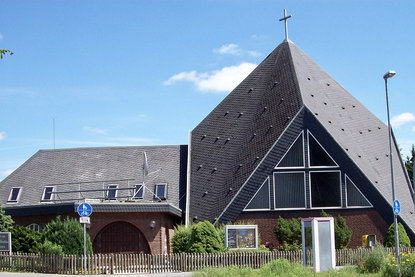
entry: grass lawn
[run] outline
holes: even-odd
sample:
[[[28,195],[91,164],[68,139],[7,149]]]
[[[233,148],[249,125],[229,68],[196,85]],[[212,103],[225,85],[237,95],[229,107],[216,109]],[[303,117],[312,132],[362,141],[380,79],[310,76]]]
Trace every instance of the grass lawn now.
[[[235,277],[244,276],[263,277],[288,276],[292,277],[297,276],[306,277],[310,277],[314,276],[323,277],[339,276],[344,277],[380,277],[381,273],[363,274],[359,274],[354,267],[346,267],[339,270],[331,270],[327,272],[315,273],[308,268],[306,268],[299,264],[291,264],[287,261],[283,260],[277,260],[265,265],[259,269],[255,270],[251,268],[239,268],[235,267],[221,268],[207,268],[195,274],[196,277]]]

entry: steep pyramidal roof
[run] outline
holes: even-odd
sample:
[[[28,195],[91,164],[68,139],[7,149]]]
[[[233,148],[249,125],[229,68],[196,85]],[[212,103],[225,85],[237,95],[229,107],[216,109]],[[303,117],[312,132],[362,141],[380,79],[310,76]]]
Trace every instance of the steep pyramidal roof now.
[[[392,204],[392,195],[390,181],[388,138],[387,126],[377,118],[333,79],[292,42],[284,41],[192,131],[191,152],[191,160],[190,217],[200,220],[236,220],[237,213],[221,218],[227,211],[244,185],[256,170],[260,170],[260,165],[267,153],[302,110],[306,109],[324,128],[337,143],[345,154],[362,172],[387,203]],[[402,204],[401,218],[411,229],[415,231],[415,219],[412,213],[412,190],[400,159],[394,158],[396,195]],[[393,149],[395,157],[400,157],[396,142]],[[247,187],[250,191],[252,197],[256,190]],[[258,188],[263,183],[258,181]]]

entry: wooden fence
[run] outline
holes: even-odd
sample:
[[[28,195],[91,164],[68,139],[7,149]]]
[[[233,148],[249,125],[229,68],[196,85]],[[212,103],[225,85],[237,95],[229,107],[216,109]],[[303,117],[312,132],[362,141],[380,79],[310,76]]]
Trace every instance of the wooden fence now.
[[[196,271],[206,267],[226,267],[234,265],[240,267],[247,267],[258,268],[265,264],[277,259],[286,259],[292,262],[302,263],[302,251],[274,251],[272,252],[233,252],[213,254],[185,254],[187,253],[164,255],[134,254],[98,254],[87,256],[86,261],[83,257],[71,255],[51,255],[23,254],[15,253],[10,256],[9,254],[0,254],[0,271],[20,271],[65,274],[105,274],[128,273],[150,273],[181,272]],[[354,258],[362,255],[366,252],[372,251],[369,249],[347,249],[345,250],[336,250],[336,257],[337,265],[340,266],[354,263]],[[402,252],[414,252],[415,248],[403,248]],[[307,252],[307,257],[308,265],[311,260],[311,252]],[[394,252],[394,248],[389,248],[385,250],[390,253]]]

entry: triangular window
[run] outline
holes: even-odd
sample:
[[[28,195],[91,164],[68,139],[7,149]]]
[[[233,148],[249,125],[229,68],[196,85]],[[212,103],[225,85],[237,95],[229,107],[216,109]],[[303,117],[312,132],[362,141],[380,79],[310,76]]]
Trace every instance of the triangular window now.
[[[289,149],[278,164],[277,164],[276,168],[281,168],[304,167],[304,161],[303,140],[303,132],[300,133],[300,134],[292,145],[291,145]]]
[[[270,202],[269,197],[270,193],[269,188],[269,177],[268,177],[261,186],[256,193],[252,198],[245,208],[244,210],[259,210],[270,209]]]
[[[311,167],[317,166],[318,167],[331,167],[338,166],[330,156],[321,145],[309,131],[308,133],[308,139],[309,159],[309,163]]]
[[[372,205],[368,200],[363,194],[350,179],[346,176],[346,184],[347,202],[347,206],[350,207],[372,207]]]

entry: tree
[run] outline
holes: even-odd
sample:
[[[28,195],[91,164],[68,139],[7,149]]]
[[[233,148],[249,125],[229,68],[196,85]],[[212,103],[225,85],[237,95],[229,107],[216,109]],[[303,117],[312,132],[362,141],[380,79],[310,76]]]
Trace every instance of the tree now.
[[[188,244],[186,248],[186,253],[215,253],[224,252],[225,248],[219,235],[217,231],[213,225],[208,221],[202,221],[191,227],[192,231],[190,239]]]
[[[11,231],[13,227],[14,221],[10,215],[6,215],[4,210],[1,208],[1,204],[0,207],[0,232],[9,232]]]
[[[398,228],[399,246],[402,247],[410,247],[410,240],[403,225],[400,223],[398,223]],[[393,222],[388,229],[385,238],[384,243],[385,247],[395,247],[395,226]]]
[[[41,233],[39,232],[20,225],[16,225],[11,231],[12,243],[13,252],[32,253],[38,253],[41,242]]]
[[[405,163],[406,168],[409,176],[412,183],[413,185],[413,170],[414,166],[415,152],[415,147],[413,144],[412,146],[411,153],[411,157],[407,156]]]
[[[0,59],[3,59],[3,56],[7,54],[8,53],[11,55],[15,54],[10,50],[8,49],[0,49]]]
[[[350,241],[352,234],[352,230],[348,227],[345,219],[340,215],[338,215],[338,216],[334,221],[335,235],[335,239],[336,249],[342,249],[346,248]],[[322,210],[320,215],[323,217],[332,217],[331,215]]]
[[[53,243],[62,247],[64,254],[68,254],[83,255],[83,229],[80,223],[75,219],[67,217],[63,222],[60,216],[57,216],[57,218],[48,223],[45,227],[42,232],[42,239],[47,240]],[[89,234],[86,234],[86,250],[87,254],[93,254],[92,245]]]
[[[284,245],[285,246],[300,246],[302,242],[301,219],[302,218],[287,220],[285,219],[280,216],[278,220],[278,224],[274,228],[274,233],[276,236],[279,243]]]
[[[179,225],[174,228],[174,234],[172,238],[172,245],[173,253],[180,253],[185,252],[187,246],[189,241],[190,241],[191,233],[192,232],[191,228],[186,228],[185,225]]]

